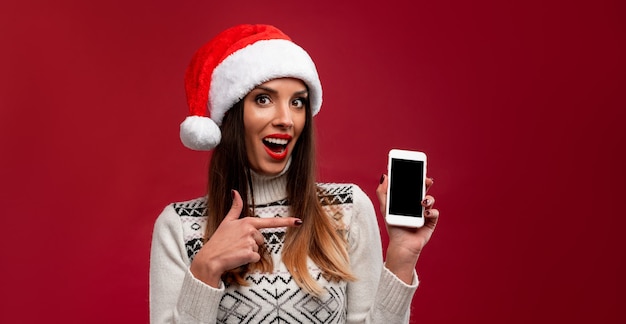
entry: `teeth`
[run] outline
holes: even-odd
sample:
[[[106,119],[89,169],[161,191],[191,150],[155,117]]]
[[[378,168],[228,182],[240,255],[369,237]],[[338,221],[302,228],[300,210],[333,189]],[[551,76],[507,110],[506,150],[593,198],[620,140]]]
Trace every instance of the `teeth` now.
[[[265,138],[264,140],[267,142],[277,145],[287,145],[288,141],[289,140],[284,139],[272,138]]]

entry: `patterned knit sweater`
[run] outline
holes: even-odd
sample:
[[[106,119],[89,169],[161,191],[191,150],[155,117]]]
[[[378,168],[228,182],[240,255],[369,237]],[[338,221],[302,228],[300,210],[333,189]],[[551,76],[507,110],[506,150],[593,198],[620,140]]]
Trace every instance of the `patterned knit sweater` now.
[[[406,285],[383,266],[379,228],[371,201],[358,186],[350,184],[319,184],[323,189],[319,197],[322,204],[331,217],[341,218],[346,226],[352,270],[358,280],[354,282],[327,282],[317,266],[309,259],[309,271],[326,292],[320,298],[309,294],[297,285],[281,260],[281,255],[286,228],[261,229],[266,247],[273,259],[275,270],[271,273],[252,272],[247,275],[248,286],[228,285],[221,283],[220,288],[213,288],[194,278],[189,269],[192,259],[201,247],[206,224],[206,198],[200,198],[185,202],[171,204],[166,207],[156,221],[152,240],[150,270],[150,313],[151,323],[384,323],[408,323],[411,300],[417,286],[417,277],[414,273],[413,285]],[[256,217],[282,217],[291,216],[285,190],[286,176],[268,177],[253,175]]]

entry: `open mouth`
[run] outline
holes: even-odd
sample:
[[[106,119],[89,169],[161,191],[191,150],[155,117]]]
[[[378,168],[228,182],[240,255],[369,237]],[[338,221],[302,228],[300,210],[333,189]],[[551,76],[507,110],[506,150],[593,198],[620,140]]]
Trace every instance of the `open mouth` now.
[[[272,158],[277,159],[282,159],[286,157],[288,151],[287,146],[291,140],[291,136],[284,134],[274,134],[263,138],[263,143],[267,152]]]

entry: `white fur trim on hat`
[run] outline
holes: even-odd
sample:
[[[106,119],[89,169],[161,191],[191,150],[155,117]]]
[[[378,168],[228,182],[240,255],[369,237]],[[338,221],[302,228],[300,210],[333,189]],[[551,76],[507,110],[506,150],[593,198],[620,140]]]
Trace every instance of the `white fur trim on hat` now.
[[[288,40],[280,39],[271,39],[258,41],[233,53],[222,61],[213,71],[208,106],[211,113],[211,119],[220,126],[225,113],[236,103],[242,99],[256,86],[276,78],[289,77],[300,79],[307,85],[309,92],[309,102],[314,116],[319,112],[322,102],[322,88],[314,62],[303,48]]]

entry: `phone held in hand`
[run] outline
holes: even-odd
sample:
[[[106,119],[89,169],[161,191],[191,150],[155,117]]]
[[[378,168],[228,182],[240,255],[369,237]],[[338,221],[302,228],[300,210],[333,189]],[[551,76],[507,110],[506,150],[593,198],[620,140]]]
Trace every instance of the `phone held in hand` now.
[[[388,180],[386,208],[386,220],[388,224],[393,225],[418,228],[424,225],[423,207],[421,203],[425,195],[426,154],[422,152],[396,149],[391,149],[388,155]]]

